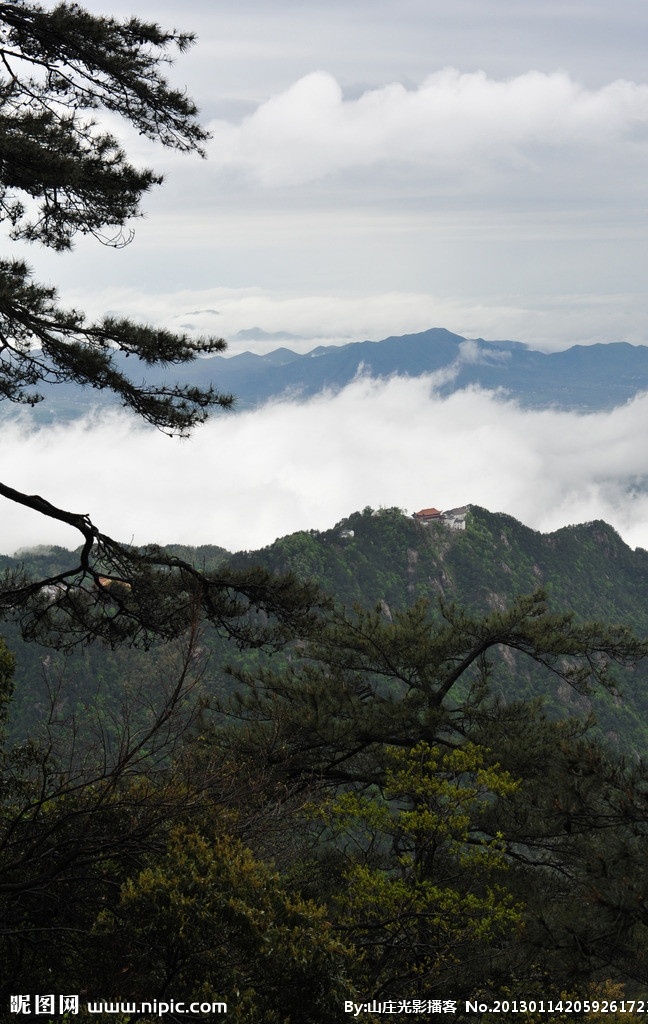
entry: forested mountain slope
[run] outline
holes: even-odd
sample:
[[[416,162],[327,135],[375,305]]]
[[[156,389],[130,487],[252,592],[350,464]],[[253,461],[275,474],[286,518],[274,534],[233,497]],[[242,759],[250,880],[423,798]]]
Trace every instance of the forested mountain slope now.
[[[626,622],[640,632],[648,633],[648,551],[630,549],[612,527],[601,521],[566,527],[546,535],[533,530],[507,515],[470,505],[464,529],[452,529],[440,520],[423,525],[398,509],[365,510],[353,514],[328,531],[299,532],[278,540],[260,551],[234,555],[236,564],[254,560],[273,570],[292,569],[298,576],[314,578],[340,601],[368,605],[383,600],[391,609],[401,608],[419,598],[444,598],[480,613],[500,606],[539,587],[545,588],[555,608],[574,611],[579,618]]]
[[[548,535],[533,531],[510,516],[469,505],[463,529],[454,529],[439,520],[423,525],[400,509],[367,509],[354,513],[327,531],[302,531],[282,538],[262,550],[230,555],[219,547],[171,547],[172,552],[209,569],[226,560],[241,568],[255,563],[277,572],[292,571],[298,578],[313,580],[349,610],[356,604],[369,609],[379,605],[388,619],[420,599],[430,602],[433,614],[441,618],[440,602],[453,603],[477,615],[504,608],[517,598],[543,587],[553,612],[571,611],[579,621],[594,620],[631,627],[640,637],[648,636],[648,551],[629,548],[612,527],[601,521],[566,527]],[[151,671],[149,654],[91,646],[64,656],[34,645],[23,645],[12,627],[6,626],[4,632],[19,655],[14,718],[18,730],[33,723],[47,706],[46,687],[59,686],[65,701],[118,700],[121,684],[129,674],[144,676]],[[622,678],[622,701],[607,698],[600,708],[565,691],[549,694],[550,704],[561,713],[596,713],[605,732],[636,753],[648,744],[648,671],[639,666]],[[538,692],[527,662],[509,658],[497,666],[495,684],[507,700]],[[232,686],[222,666],[237,661],[238,653],[210,632],[203,643],[211,658],[206,677],[211,687],[224,690]],[[63,549],[54,548],[25,553],[25,561],[40,575],[54,572],[65,559]],[[7,568],[15,560],[2,558]]]
[[[365,510],[352,515],[327,532],[302,532],[280,539],[262,551],[234,556],[237,565],[253,559],[274,570],[292,569],[299,577],[315,579],[345,605],[379,603],[388,617],[420,599],[429,600],[441,619],[440,602],[453,603],[478,615],[508,607],[518,596],[545,589],[552,612],[572,612],[577,620],[630,626],[640,637],[648,636],[648,551],[629,548],[612,527],[601,521],[565,527],[548,535],[534,531],[510,516],[470,505],[464,529],[453,529],[439,521],[423,525],[397,509]],[[619,677],[622,697],[614,701],[608,698],[595,707],[586,699],[578,700],[565,688],[547,694],[545,681],[539,684],[527,661],[508,655],[496,668],[494,684],[507,700],[545,695],[555,714],[595,714],[605,734],[637,754],[648,748],[648,666],[641,665]]]
[[[19,954],[35,928],[44,931],[43,963],[55,952],[66,992],[68,964],[90,966],[99,992],[116,983],[133,993],[182,959],[187,987],[198,986],[207,966],[222,986],[222,959],[236,951],[227,999],[239,999],[239,963],[258,977],[264,994],[275,976],[284,987],[302,948],[314,951],[303,991],[334,982],[345,994],[388,993],[396,983],[403,998],[512,999],[553,991],[559,999],[643,1000],[648,996],[646,827],[648,802],[647,551],[633,551],[602,521],[540,535],[507,516],[469,506],[452,516],[417,520],[397,509],[364,509],[326,531],[293,534],[260,551],[231,555],[216,547],[172,550],[226,577],[227,566],[262,566],[317,581],[333,596],[329,606],[315,602],[316,616],[265,652],[194,623],[184,638],[146,650],[88,644],[66,654],[19,642],[16,629],[3,629],[17,657],[11,731],[4,756],[3,917],[14,977],[28,977]],[[25,554],[31,570],[40,576],[70,562],[61,548]],[[8,704],[12,657],[0,644],[1,729]],[[123,597],[109,595],[102,606],[108,617]],[[542,586],[548,598],[523,597]]]

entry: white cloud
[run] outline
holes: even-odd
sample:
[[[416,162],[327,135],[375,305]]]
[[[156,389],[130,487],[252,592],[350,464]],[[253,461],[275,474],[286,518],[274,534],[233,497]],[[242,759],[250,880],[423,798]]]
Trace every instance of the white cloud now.
[[[379,164],[420,164],[469,176],[484,173],[484,163],[532,169],[538,160],[538,147],[583,147],[600,151],[625,135],[632,138],[648,123],[648,86],[620,80],[590,91],[563,72],[547,73],[532,71],[500,82],[479,71],[465,74],[448,67],[429,76],[417,89],[407,89],[398,82],[364,92],[358,99],[345,100],[341,86],[332,75],[320,70],[304,76],[286,90],[270,98],[238,126],[219,120],[210,125],[215,137],[209,154],[216,166],[240,168],[256,183],[269,187],[310,183],[335,172]]]
[[[13,486],[45,497],[71,511],[88,513],[104,532],[134,543],[160,542],[213,543],[232,549],[255,549],[297,529],[327,528],[346,515],[365,506],[451,507],[469,502],[512,514],[535,529],[550,530],[565,524],[601,518],[611,522],[631,544],[648,547],[648,493],[635,485],[648,479],[648,451],[635,440],[648,431],[648,395],[610,413],[585,416],[551,411],[525,411],[488,393],[468,390],[440,400],[426,379],[379,382],[361,377],[336,396],[324,395],[305,403],[276,403],[254,412],[219,416],[187,442],[174,442],[116,413],[102,420],[28,432],[15,423],[3,425],[2,479]],[[9,553],[22,546],[40,543],[78,544],[75,534],[5,503],[2,510],[2,550]]]

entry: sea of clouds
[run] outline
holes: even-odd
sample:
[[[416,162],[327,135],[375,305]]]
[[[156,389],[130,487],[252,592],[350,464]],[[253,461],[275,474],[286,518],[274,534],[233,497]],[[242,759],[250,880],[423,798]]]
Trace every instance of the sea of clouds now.
[[[631,546],[648,546],[648,448],[639,442],[648,429],[648,393],[610,412],[584,415],[550,410],[528,412],[501,395],[470,389],[442,398],[435,391],[434,378],[374,380],[361,376],[338,394],[324,394],[307,401],[276,401],[254,411],[218,414],[188,440],[171,439],[116,410],[68,424],[33,429],[23,420],[4,420],[0,478],[12,487],[41,495],[64,509],[89,514],[100,530],[128,543],[218,544],[230,550],[256,549],[299,529],[326,529],[357,509],[397,506],[411,512],[430,505],[445,508],[471,503],[513,515],[536,530],[549,531],[567,524],[603,519],[612,524]],[[1,552],[10,554],[21,547],[52,543],[75,547],[81,539],[72,530],[6,502],[2,510]]]

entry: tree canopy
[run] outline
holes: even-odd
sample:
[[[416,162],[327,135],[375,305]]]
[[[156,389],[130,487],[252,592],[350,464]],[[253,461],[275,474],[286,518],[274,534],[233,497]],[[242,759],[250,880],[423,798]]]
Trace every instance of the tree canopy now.
[[[310,642],[296,629],[288,649],[261,665],[248,652],[230,703],[219,685],[222,668],[207,667],[208,641],[197,624],[181,643],[164,644],[129,667],[124,647],[120,688],[87,696],[52,687],[51,704],[29,741],[10,738],[0,750],[0,934],[5,992],[28,991],[37,977],[70,992],[82,985],[116,999],[179,998],[219,992],[233,1020],[329,1021],[346,1001],[405,999],[423,1020],[433,1020],[435,1000],[517,1001],[548,994],[608,1007],[648,995],[646,812],[648,773],[641,758],[626,761],[594,735],[589,720],[553,718],[539,699],[503,699],[498,688],[501,665],[512,659],[537,665],[548,693],[552,686],[618,698],[616,667],[633,666],[648,653],[648,643],[619,628],[552,613],[540,593],[477,617],[443,606],[443,621],[421,602],[390,619],[383,608],[323,614]],[[0,645],[0,718],[11,688],[12,660]],[[515,1009],[502,1020],[522,1019]]]
[[[610,980],[645,998],[646,988],[646,763],[639,759],[628,762],[593,732],[591,719],[551,717],[541,699],[503,699],[497,690],[502,664],[530,660],[542,674],[545,694],[560,686],[595,698],[606,692],[619,699],[615,668],[635,665],[648,655],[648,643],[623,629],[598,623],[578,624],[570,614],[555,615],[540,592],[478,617],[444,606],[442,622],[423,601],[389,619],[381,608],[331,616],[324,630],[285,665],[239,674],[245,688],[233,696],[232,725],[214,739],[227,745],[233,763],[262,765],[266,788],[293,816],[290,834],[275,843],[275,858],[297,877],[303,895],[324,897],[335,925],[358,952],[356,985],[385,999],[395,992],[416,999],[446,996],[517,999],[548,990],[585,997]]]

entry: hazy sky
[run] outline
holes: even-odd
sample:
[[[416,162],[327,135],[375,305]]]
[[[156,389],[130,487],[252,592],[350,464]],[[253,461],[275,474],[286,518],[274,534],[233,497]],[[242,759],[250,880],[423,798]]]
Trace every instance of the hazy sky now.
[[[645,342],[648,325],[645,291],[648,124],[648,77],[644,66],[648,8],[643,0],[538,2],[513,0],[272,0],[188,0],[184,3],[113,0],[107,8],[116,15],[133,13],[198,33],[197,45],[178,61],[172,75],[194,95],[213,134],[206,161],[167,154],[126,135],[131,153],[168,173],[166,185],[148,198],[134,244],[125,252],[106,251],[91,241],[79,245],[76,256],[46,257],[31,250],[28,256],[75,300],[94,310],[121,309],[172,322],[197,308],[215,310],[210,327],[227,338],[253,326],[332,340],[382,337],[389,333],[442,326],[461,334],[521,340],[546,349],[595,340]],[[91,10],[106,10],[101,0],[91,0]]]
[[[287,331],[313,343],[373,338],[441,326],[465,336],[516,339],[545,350],[598,341],[647,342],[648,308],[645,285],[648,130],[648,76],[645,59],[648,7],[643,0],[538,2],[513,0],[272,0],[187,0],[181,5],[163,0],[90,0],[92,11],[141,16],[199,34],[197,45],[177,62],[172,75],[194,95],[212,132],[207,160],[167,154],[124,131],[124,140],[134,157],[166,172],[166,185],[147,198],[132,246],[116,252],[85,239],[69,256],[24,249],[39,279],[59,284],[64,299],[97,314],[112,310],[175,326],[193,321],[230,340],[231,352],[248,346],[235,338],[240,330]],[[602,416],[522,412],[504,397],[469,392],[442,401],[430,381],[376,385],[360,380],[339,396],[218,418],[185,444],[140,429],[125,417],[59,430],[3,429],[2,480],[91,516],[123,540],[214,542],[230,548],[256,547],[296,528],[325,527],[366,504],[446,507],[471,501],[516,515],[537,529],[601,517],[613,523],[631,543],[648,546],[644,485],[648,464],[636,442],[648,419],[646,399]],[[2,551],[51,539],[77,541],[9,509],[3,521]]]

